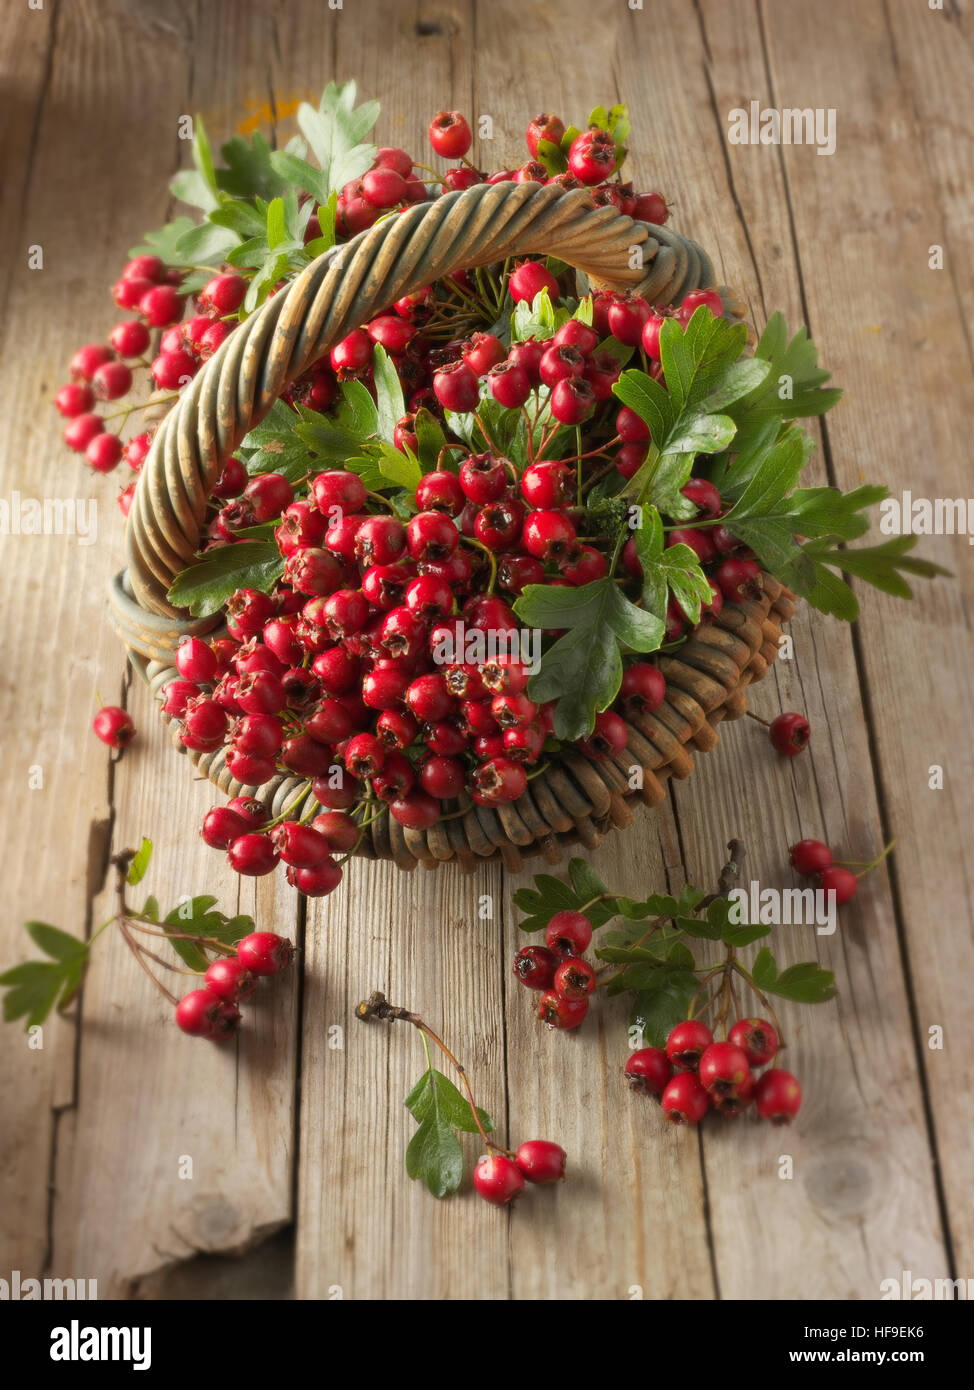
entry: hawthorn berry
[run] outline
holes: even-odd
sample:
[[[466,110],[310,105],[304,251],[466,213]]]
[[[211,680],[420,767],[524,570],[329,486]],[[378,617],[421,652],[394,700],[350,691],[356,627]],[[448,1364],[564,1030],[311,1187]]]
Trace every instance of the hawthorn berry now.
[[[718,1041],[709,1045],[701,1055],[698,1066],[699,1083],[710,1093],[726,1095],[743,1085],[749,1076],[748,1057],[742,1048],[729,1041],[724,1042]]]
[[[568,999],[553,989],[543,993],[538,1006],[537,1017],[550,1028],[558,1030],[571,1030],[579,1026],[587,1015],[589,1007],[589,1001],[587,997],[579,999]]]
[[[553,915],[548,924],[546,931],[546,945],[560,957],[574,957],[582,955],[591,943],[592,935],[592,925],[590,919],[580,912],[568,908]]]
[[[118,706],[103,706],[96,714],[91,725],[96,736],[110,748],[121,749],[128,745],[136,734],[135,726],[129,713]]]
[[[234,1004],[221,997],[208,988],[193,990],[179,1001],[175,1013],[177,1026],[190,1036],[199,1036],[218,1041],[228,1040],[238,1028],[241,1016],[239,1011]]]
[[[63,417],[71,420],[86,412],[90,411],[94,401],[94,393],[90,386],[82,382],[71,382],[61,387],[56,393],[54,399],[55,407]]]
[[[630,1054],[625,1066],[625,1073],[630,1089],[659,1097],[674,1073],[672,1065],[664,1050],[654,1047],[644,1047]]]
[[[597,979],[594,967],[585,959],[569,958],[562,961],[556,970],[553,986],[556,992],[565,998],[573,1000],[586,998],[596,987]]]
[[[521,1144],[517,1150],[516,1163],[522,1174],[527,1181],[537,1184],[546,1184],[562,1181],[565,1176],[567,1157],[564,1149],[550,1141],[532,1140]]]
[[[274,933],[263,931],[248,934],[237,943],[237,957],[244,966],[258,976],[270,976],[278,973],[289,965],[294,955],[294,947],[290,941]]]
[[[511,296],[515,303],[526,301],[530,304],[542,289],[546,289],[552,302],[556,302],[558,297],[558,285],[555,276],[539,261],[525,261],[514,270],[509,277],[508,286]]]
[[[586,738],[579,741],[578,747],[586,756],[598,760],[606,759],[624,751],[628,742],[628,733],[624,721],[611,710],[596,715],[593,732]]]
[[[457,516],[464,506],[466,498],[457,475],[446,471],[435,471],[425,475],[417,486],[415,496],[416,503],[420,512],[439,512],[451,517]]]
[[[662,1091],[661,1106],[666,1119],[672,1123],[690,1125],[697,1124],[705,1115],[710,1106],[710,1098],[697,1077],[693,1072],[680,1072],[671,1078]]]
[[[833,855],[831,849],[821,841],[807,838],[791,846],[789,853],[790,865],[802,876],[811,877],[831,867],[833,863]]]
[[[343,878],[343,868],[329,858],[314,867],[301,867],[289,866],[286,875],[288,883],[308,897],[318,897],[327,895],[339,886]]]
[[[754,1092],[754,1099],[758,1113],[762,1118],[770,1120],[775,1124],[788,1124],[801,1108],[802,1094],[800,1085],[796,1078],[786,1070],[774,1068],[764,1073],[758,1080]]]
[[[810,740],[811,728],[807,719],[799,713],[790,712],[778,715],[769,725],[769,735],[773,746],[778,753],[787,756],[795,756],[802,752]]]
[[[553,950],[541,946],[529,945],[520,949],[515,955],[512,968],[513,972],[520,982],[528,988],[544,991],[552,988],[560,959]]]
[[[469,412],[475,409],[479,401],[480,392],[478,375],[462,359],[445,364],[434,373],[432,386],[437,399],[446,410],[457,413]]]
[[[209,965],[204,977],[206,989],[219,998],[232,1004],[236,1004],[250,997],[254,992],[258,983],[257,976],[236,957],[222,957]]]
[[[678,1071],[696,1071],[702,1054],[713,1043],[713,1036],[709,1028],[699,1020],[685,1020],[675,1026],[668,1035],[666,1046],[666,1053],[671,1062]]]
[[[439,820],[440,808],[436,799],[420,789],[414,789],[406,794],[397,798],[389,803],[390,813],[397,822],[408,828],[415,829],[427,829]]]
[[[116,467],[122,457],[122,443],[120,437],[115,433],[102,432],[92,437],[85,450],[86,461],[98,473],[108,473]]]
[[[857,893],[858,881],[855,875],[848,869],[842,866],[833,864],[819,872],[817,876],[817,886],[828,895],[834,894],[836,904],[840,905],[849,901]]]
[[[475,1166],[473,1177],[474,1185],[479,1195],[490,1204],[497,1206],[506,1206],[524,1190],[525,1178],[516,1162],[502,1154],[492,1153],[481,1158]]]
[[[112,360],[114,355],[111,348],[100,344],[87,344],[78,349],[72,357],[69,368],[73,381],[90,382],[98,368],[102,365]]]
[[[755,562],[747,559],[729,558],[721,563],[716,572],[715,578],[725,600],[732,603],[742,603],[758,597],[762,590],[760,569]]]
[[[104,431],[104,422],[101,416],[90,412],[84,412],[71,418],[63,433],[63,438],[68,447],[77,452],[84,452],[95,438]]]
[[[228,859],[231,866],[237,873],[247,876],[262,876],[272,871],[278,862],[277,855],[267,836],[256,832],[247,832],[231,842],[228,847]],[[255,968],[249,961],[250,968]]]
[[[527,776],[522,765],[506,757],[496,755],[490,757],[475,769],[471,777],[471,793],[474,799],[484,804],[505,804],[517,800],[523,793],[527,784]]]
[[[112,329],[109,335],[109,342],[121,358],[137,358],[145,352],[150,342],[149,330],[140,319],[132,319],[121,322]],[[125,393],[121,390],[120,395]]]
[[[435,153],[446,159],[458,159],[466,155],[472,145],[472,135],[467,121],[459,111],[443,111],[437,113],[430,124],[428,131],[428,138]]]
[[[209,847],[227,850],[231,842],[246,834],[251,827],[244,817],[228,806],[212,807],[204,817],[201,830],[201,835],[204,841]]]
[[[777,1032],[773,1025],[763,1019],[747,1018],[736,1021],[729,1031],[728,1041],[741,1049],[752,1067],[762,1067],[773,1059],[779,1049],[779,1041]]]
[[[636,662],[628,666],[624,672],[620,688],[619,696],[627,712],[640,715],[651,713],[661,706],[665,698],[666,682],[658,667],[647,662]]]
[[[553,390],[549,402],[549,406],[552,416],[562,424],[571,425],[581,424],[589,415],[596,405],[596,395],[593,386],[585,377],[571,376],[559,381]]]

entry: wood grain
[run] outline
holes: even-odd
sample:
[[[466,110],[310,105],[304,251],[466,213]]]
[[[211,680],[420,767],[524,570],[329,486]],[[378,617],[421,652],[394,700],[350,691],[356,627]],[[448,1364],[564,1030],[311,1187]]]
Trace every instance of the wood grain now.
[[[896,835],[893,863],[867,880],[831,938],[783,928],[782,961],[818,956],[838,974],[838,1001],[814,1010],[787,1004],[788,1061],[806,1086],[802,1119],[785,1133],[748,1122],[675,1133],[621,1084],[627,1037],[620,1004],[603,1005],[578,1036],[542,1035],[508,969],[521,937],[510,896],[521,882],[489,864],[473,877],[354,864],[338,894],[303,911],[280,879],[241,892],[241,907],[303,943],[303,970],[265,992],[235,1050],[207,1049],[177,1035],[120,941],[102,941],[76,1026],[58,1022],[38,1053],[12,1028],[3,1031],[0,1155],[1,1266],[99,1277],[101,1295],[164,1290],[165,1268],[201,1250],[240,1251],[291,1219],[296,1224],[295,1291],[298,1298],[875,1298],[882,1277],[964,1275],[973,1242],[964,1171],[971,1140],[970,1010],[957,983],[970,973],[971,664],[968,607],[974,573],[963,537],[928,538],[920,550],[955,570],[905,604],[868,590],[855,631],[801,608],[792,625],[796,652],[753,694],[757,712],[804,709],[815,730],[810,754],[783,765],[753,721],[721,727],[718,747],[656,808],[591,856],[601,877],[624,892],[715,880],[727,838],[742,836],[761,884],[791,887],[787,845],[812,834],[863,860]],[[296,102],[349,75],[384,104],[377,138],[421,152],[431,112],[442,104],[494,119],[479,157],[493,168],[521,161],[523,124],[542,105],[576,119],[606,98],[630,102],[637,181],[668,194],[674,226],[703,244],[759,329],[773,308],[809,325],[846,398],[832,415],[813,464],[817,482],[878,480],[928,496],[964,496],[971,405],[970,144],[963,127],[972,77],[968,15],[894,0],[829,0],[811,11],[738,0],[593,12],[582,0],[546,7],[501,0],[356,1],[335,12],[315,2],[86,3],[21,12],[0,34],[0,62],[17,98],[4,106],[3,249],[12,259],[0,360],[10,389],[1,428],[5,494],[99,496],[99,543],[85,548],[64,537],[2,538],[3,633],[29,683],[8,671],[0,686],[4,728],[31,729],[2,761],[7,804],[18,806],[4,886],[3,961],[22,956],[21,921],[38,916],[74,930],[101,919],[106,854],[150,833],[160,847],[145,887],[162,898],[207,890],[235,902],[237,885],[195,832],[213,789],[191,780],[138,686],[129,691],[102,597],[121,550],[111,483],[90,479],[61,451],[49,399],[73,347],[112,322],[103,291],[136,235],[167,216],[166,178],[184,158],[175,116],[199,110],[214,137],[241,125],[290,134]],[[409,1026],[357,1023],[353,1006],[373,988],[423,1013],[465,1059],[480,1101],[510,1138],[553,1137],[571,1152],[571,1181],[556,1192],[532,1192],[512,1214],[487,1211],[468,1193],[439,1205],[402,1171],[413,1123],[400,1102],[425,1061]],[[727,112],[755,97],[764,105],[836,107],[837,153],[728,145]],[[141,738],[114,764],[88,734],[96,683],[105,699],[130,699]],[[45,271],[27,272],[22,247],[43,243]],[[25,794],[26,766],[43,765],[45,789]],[[930,243],[945,245],[945,271],[926,269]],[[944,765],[945,790],[926,789],[930,764]],[[177,1178],[179,1155],[194,1157],[194,1180]],[[944,1026],[943,1051],[926,1046],[932,1024]],[[778,1178],[780,1155],[792,1155],[794,1179]]]

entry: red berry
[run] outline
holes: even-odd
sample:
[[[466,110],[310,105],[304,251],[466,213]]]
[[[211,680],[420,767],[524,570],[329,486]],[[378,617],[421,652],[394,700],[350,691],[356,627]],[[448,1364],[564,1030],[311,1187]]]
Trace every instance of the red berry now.
[[[651,312],[643,324],[641,336],[642,347],[648,357],[655,362],[660,361],[660,334],[665,319],[657,314]]]
[[[162,353],[153,360],[151,367],[153,378],[158,388],[168,390],[179,390],[195,375],[198,368],[197,362],[191,353],[183,349]]]
[[[228,859],[231,866],[237,873],[248,876],[261,876],[272,871],[277,864],[277,856],[269,840],[265,835],[249,831],[231,842],[228,848]],[[264,972],[256,969],[252,961],[248,960],[247,965],[259,974]]]
[[[489,333],[475,332],[462,348],[462,360],[475,372],[478,377],[486,375],[491,369],[504,361],[507,355],[507,350],[498,338]]]
[[[165,274],[165,265],[159,257],[149,254],[143,254],[135,257],[127,262],[123,270],[123,279],[146,279],[153,283],[159,282]]]
[[[359,512],[366,504],[367,494],[363,483],[357,475],[345,470],[337,469],[326,471],[317,475],[312,481],[311,488],[315,503],[320,510],[327,515],[332,514],[334,518]]]
[[[508,285],[511,296],[515,303],[526,301],[530,303],[542,289],[546,289],[553,304],[558,298],[558,285],[555,276],[539,261],[525,261],[512,272],[509,278]]]
[[[547,113],[542,113],[533,118],[528,125],[526,132],[526,145],[533,159],[537,157],[539,142],[543,140],[559,146],[565,131],[564,124],[558,116]]]
[[[208,988],[193,991],[181,999],[176,1009],[176,1022],[180,1029],[191,1036],[199,1036],[219,1041],[228,1039],[238,1028],[241,1015],[235,1005],[220,997]]]
[[[148,290],[139,301],[138,308],[140,314],[152,327],[165,327],[176,322],[182,317],[184,301],[172,285],[162,284]]]
[[[755,1018],[739,1019],[731,1028],[728,1035],[729,1042],[742,1050],[749,1064],[754,1067],[764,1066],[773,1059],[778,1050],[779,1042],[777,1032],[773,1025],[764,1020]]]
[[[582,183],[589,186],[600,184],[614,172],[616,165],[615,149],[612,143],[596,142],[588,132],[584,132],[574,140],[568,155],[569,172]]]
[[[211,848],[228,849],[231,842],[243,835],[251,828],[247,820],[236,811],[227,806],[213,807],[206,813],[202,824],[201,835],[205,843]]]
[[[56,408],[62,416],[70,420],[90,410],[94,402],[94,393],[89,385],[77,382],[72,382],[61,387],[54,396],[54,403]]]
[[[468,166],[459,166],[446,170],[443,177],[448,188],[452,191],[461,191],[483,182],[483,177],[478,171]]]
[[[714,1040],[709,1028],[698,1020],[687,1020],[676,1025],[667,1036],[666,1050],[667,1056],[676,1069],[682,1071],[695,1071],[698,1067],[701,1056]]]
[[[520,949],[515,956],[512,969],[514,974],[522,984],[529,988],[543,991],[552,988],[556,970],[559,964],[559,956],[553,951],[545,947],[530,945]]]
[[[668,208],[662,194],[655,192],[642,194],[636,198],[634,207],[630,215],[636,219],[656,225],[662,225],[666,222],[668,214]]]
[[[591,943],[592,935],[592,924],[588,917],[574,910],[566,909],[554,914],[548,924],[546,931],[546,945],[560,957],[573,957],[582,955]]]
[[[434,152],[444,158],[457,159],[467,154],[472,144],[472,135],[466,120],[460,112],[443,110],[435,115],[429,127],[428,136]]]
[[[414,789],[406,794],[390,802],[390,813],[397,822],[408,828],[415,829],[427,829],[439,821],[440,811],[439,803],[427,793],[419,789]]]
[[[525,693],[496,695],[491,702],[491,714],[502,729],[522,728],[532,724],[538,713],[537,705]]]
[[[571,425],[581,424],[589,415],[596,405],[596,395],[592,384],[584,377],[573,376],[565,378],[554,387],[550,398],[549,405],[552,416],[562,424]]]
[[[271,976],[277,974],[291,963],[294,955],[294,947],[290,941],[274,933],[262,931],[249,934],[237,943],[237,956],[244,966],[258,976]]]
[[[310,824],[327,842],[330,850],[334,853],[345,853],[353,849],[360,837],[360,829],[352,817],[342,811],[324,811],[317,815]]]
[[[788,1124],[801,1107],[802,1095],[800,1084],[792,1074],[782,1069],[770,1069],[759,1078],[754,1091],[754,1097],[758,1113],[762,1118],[771,1120],[774,1124]]]
[[[614,385],[621,375],[621,364],[610,352],[598,352],[587,358],[584,374],[585,378],[593,388],[597,402],[603,404],[612,398]]]
[[[616,299],[609,305],[607,315],[610,332],[618,341],[629,346],[637,346],[641,342],[644,328],[651,314],[651,308],[647,301],[639,295],[627,294]]]
[[[554,990],[564,998],[572,1000],[583,999],[592,993],[596,986],[597,980],[594,967],[585,959],[569,958],[562,961],[556,971],[554,979]]]
[[[531,1140],[523,1143],[518,1147],[516,1159],[517,1165],[526,1180],[536,1184],[546,1184],[564,1180],[567,1157],[565,1152],[560,1146],[549,1141]]]
[[[283,821],[271,830],[269,837],[274,847],[285,864],[300,868],[317,868],[330,858],[330,848],[324,837],[309,825],[303,825],[294,821]]]
[[[560,382],[571,377],[582,377],[585,366],[585,358],[579,350],[569,344],[558,345],[553,343],[542,355],[539,370],[542,383],[552,388]]]
[[[540,381],[540,361],[548,346],[546,342],[530,338],[512,344],[508,356],[508,360],[522,367],[532,385],[538,385]]]
[[[531,392],[531,381],[524,367],[518,362],[509,358],[492,367],[487,376],[489,389],[495,400],[505,409],[517,409],[526,402]]]
[[[120,323],[110,331],[109,341],[121,358],[135,358],[141,356],[149,346],[150,338],[149,330],[140,319],[130,319]]]
[[[831,865],[820,872],[817,877],[817,886],[828,895],[834,893],[836,904],[840,905],[849,901],[857,893],[858,881],[855,875],[847,868],[837,865]]]
[[[554,345],[565,346],[572,346],[587,358],[593,354],[597,346],[599,338],[595,329],[575,317],[566,321],[556,332],[551,341]]]
[[[790,847],[789,856],[791,865],[801,875],[811,877],[831,867],[833,863],[833,855],[831,849],[821,841],[807,839],[798,842]]]
[[[431,722],[446,718],[455,708],[455,703],[447,684],[445,675],[438,673],[427,673],[417,678],[410,684],[405,693],[405,702],[415,717],[421,721]]]
[[[248,283],[244,277],[231,273],[223,273],[215,276],[206,283],[200,295],[200,303],[211,308],[219,315],[227,315],[237,310],[245,297]]]
[[[459,476],[460,486],[466,498],[480,505],[484,505],[498,500],[502,495],[507,485],[507,473],[504,460],[489,452],[468,457],[460,467]]]
[[[699,307],[704,306],[715,316],[721,316],[723,312],[723,303],[721,297],[714,289],[699,289],[690,292],[684,298],[679,309],[679,318],[685,325]]]
[[[551,1029],[570,1030],[580,1026],[587,1015],[589,1008],[589,1001],[587,997],[582,999],[567,999],[553,989],[545,992],[538,1004],[537,1017]]]
[[[104,422],[101,416],[86,412],[72,418],[63,433],[64,441],[70,448],[78,452],[86,451],[91,442],[104,431]]]
[[[556,561],[567,552],[576,538],[576,529],[568,517],[559,511],[549,510],[536,510],[530,514],[524,524],[522,536],[522,544],[529,554],[542,561]]]
[[[443,365],[433,376],[433,390],[437,399],[446,410],[457,413],[469,412],[475,409],[479,401],[480,392],[478,376],[462,359]]]
[[[795,756],[804,750],[810,740],[811,730],[808,720],[799,713],[790,712],[781,714],[772,721],[769,727],[769,735],[773,746],[778,753],[787,756]]]
[[[596,715],[595,726],[592,733],[578,744],[579,749],[588,757],[599,760],[614,756],[623,751],[628,744],[628,733],[624,721],[611,710]]]
[[[732,1042],[713,1042],[703,1051],[698,1066],[698,1074],[701,1083],[709,1093],[725,1095],[744,1085],[750,1075],[747,1055],[744,1050]]]
[[[227,808],[242,816],[246,823],[247,829],[254,830],[262,828],[270,818],[270,814],[264,804],[255,798],[247,796],[235,796],[228,801]]]
[[[673,1074],[672,1065],[664,1050],[654,1047],[646,1047],[633,1052],[627,1060],[625,1067],[625,1073],[631,1089],[653,1095],[660,1096]]]
[[[459,543],[459,534],[453,522],[440,511],[419,512],[410,519],[407,529],[407,543],[411,556],[418,561],[436,561],[446,558],[456,550]]]
[[[528,778],[522,765],[504,756],[492,756],[473,772],[471,780],[473,798],[484,805],[503,804],[515,801],[525,790]]]
[[[646,662],[635,662],[626,668],[620,688],[620,698],[626,711],[641,715],[654,712],[665,700],[666,684],[665,679],[657,667]]]
[[[441,470],[426,474],[421,480],[416,489],[416,503],[420,511],[436,511],[452,517],[457,516],[462,509],[465,502],[465,496],[456,474]]]
[[[416,329],[404,319],[395,315],[382,315],[373,320],[365,328],[372,342],[380,345],[388,352],[395,355],[403,353],[416,333]]]
[[[175,652],[175,664],[181,675],[186,680],[199,683],[210,683],[216,674],[218,664],[216,655],[207,643],[196,637],[189,637],[180,642]]]
[[[714,518],[720,514],[722,504],[719,491],[710,481],[702,478],[691,478],[681,489],[681,494],[693,502],[698,507],[698,515],[709,518]]]
[[[628,407],[622,406],[616,417],[616,432],[625,443],[643,443],[650,439],[650,429],[644,420]]]
[[[501,1154],[489,1154],[479,1160],[474,1170],[473,1180],[476,1190],[484,1200],[495,1206],[506,1206],[523,1191],[525,1178],[517,1164],[512,1160]]]
[[[102,365],[112,360],[114,355],[109,347],[99,344],[87,344],[78,349],[73,356],[70,363],[70,375],[76,381],[90,382],[96,370]]]
[[[404,201],[406,196],[406,179],[399,173],[390,167],[380,167],[368,171],[362,176],[361,183],[362,196],[375,207],[381,209],[391,208]]]
[[[755,562],[745,559],[730,558],[723,561],[717,569],[715,578],[725,600],[732,603],[742,603],[758,597],[762,591],[761,578],[761,571]]]
[[[257,976],[244,965],[239,959],[231,957],[223,957],[211,963],[204,976],[206,988],[219,998],[232,1004],[237,1004],[254,993],[258,983]]]
[[[102,432],[92,438],[85,451],[86,461],[98,473],[108,473],[116,467],[122,457],[122,442],[117,434]]]
[[[322,897],[333,891],[341,883],[343,876],[343,869],[330,858],[315,867],[287,867],[287,881],[308,897]]]
[[[693,1072],[684,1072],[676,1075],[666,1084],[661,1097],[661,1106],[666,1117],[671,1123],[691,1125],[698,1123],[705,1115],[710,1106],[710,1098]]]
[[[130,743],[136,732],[134,724],[128,712],[116,706],[103,706],[95,715],[92,726],[94,733],[102,742],[115,749],[123,748]]]
[[[392,169],[405,179],[411,174],[413,166],[412,158],[406,151],[399,147],[379,147],[376,152],[374,167]]]

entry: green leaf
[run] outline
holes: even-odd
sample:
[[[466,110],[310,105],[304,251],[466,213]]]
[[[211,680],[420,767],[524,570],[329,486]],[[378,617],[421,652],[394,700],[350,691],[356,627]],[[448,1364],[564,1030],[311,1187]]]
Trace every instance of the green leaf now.
[[[759,988],[765,991],[769,990],[777,977],[777,968],[775,959],[769,948],[765,947],[760,950],[755,958],[751,971],[752,977]]]
[[[221,913],[210,912],[217,900],[212,895],[201,895],[192,898],[172,909],[162,921],[162,928],[170,927],[174,932],[194,936],[216,936],[226,920]],[[191,941],[169,934],[169,943],[175,953],[192,971],[204,972],[210,962],[200,947]]]
[[[527,916],[520,922],[520,929],[528,933],[544,930],[554,914],[565,909],[583,910],[596,930],[618,913],[616,899],[590,904],[590,899],[596,894],[585,890],[592,885],[579,878],[583,890],[577,891],[571,884],[546,874],[535,875],[533,889],[521,888],[514,895],[514,904]],[[574,859],[571,864],[584,865],[584,861]]]
[[[202,120],[197,116],[194,121],[194,136],[192,144],[193,170],[177,173],[170,182],[170,190],[177,199],[199,208],[207,213],[217,207],[219,202],[219,191],[213,164],[212,155]]]
[[[576,894],[583,903],[587,903],[592,899],[608,893],[606,886],[594,871],[586,860],[576,857],[569,861],[568,869],[571,883]]]
[[[570,742],[591,734],[597,712],[607,709],[618,693],[622,677],[621,647],[646,653],[658,649],[666,627],[661,619],[631,603],[608,576],[573,589],[539,585],[527,585],[513,610],[526,626],[568,630],[543,654],[540,669],[530,682],[531,698],[540,703],[555,699],[554,732],[560,738]]]
[[[802,573],[802,562],[795,536],[797,521],[793,504],[788,495],[792,491],[813,447],[813,442],[798,426],[787,429],[774,444],[764,450],[764,456],[753,469],[746,486],[722,521],[731,531],[753,549],[767,569],[776,574],[786,565],[794,566],[793,576],[798,582]],[[811,564],[805,564],[806,584],[811,577]]]
[[[35,921],[30,921],[25,924],[25,929],[39,948],[47,955],[60,962],[68,961],[79,956],[86,956],[88,952],[88,944],[82,940],[48,924]]]
[[[322,173],[305,160],[287,151],[273,151],[270,156],[271,168],[290,186],[298,188],[311,194],[318,204],[327,203],[332,194]]]
[[[835,984],[834,973],[824,969],[813,962],[806,962],[786,968],[772,983],[762,987],[768,992],[795,1002],[812,1003],[824,1002],[835,996]]]
[[[127,881],[130,886],[134,886],[141,882],[147,870],[152,855],[153,845],[149,839],[143,837],[140,847],[131,860],[127,875]]]
[[[47,1018],[54,1007],[66,981],[65,967],[61,963],[45,962],[28,962],[0,974],[0,984],[8,989],[3,1001],[3,1018],[7,1022],[26,1017],[26,1028],[42,1024]]]
[[[271,200],[286,193],[291,182],[274,167],[274,152],[264,136],[258,130],[249,141],[237,135],[221,147],[221,155],[226,167],[217,171],[217,180],[221,190],[238,198]]]
[[[446,1076],[435,1068],[430,1068],[417,1082],[407,1096],[404,1103],[417,1121],[421,1122],[438,1110],[443,1118],[453,1129],[471,1133],[478,1132],[468,1100]],[[477,1112],[483,1129],[488,1133],[493,1131],[494,1126],[487,1112],[478,1107]]]
[[[143,905],[141,915],[154,922],[158,921],[159,911],[159,906],[158,901],[154,895],[149,895],[146,899]]]
[[[559,146],[553,142],[545,139],[538,140],[536,158],[548,172],[550,177],[566,171],[568,167],[568,161],[566,156]]]
[[[395,426],[406,412],[402,386],[389,354],[379,343],[373,347],[373,368],[379,437],[389,444],[393,444]]]
[[[211,263],[215,266],[224,260],[228,252],[239,244],[240,238],[231,230],[207,220],[186,230],[174,244],[175,264],[197,265],[203,263]]]
[[[378,461],[379,470],[384,479],[413,493],[422,477],[422,469],[414,455],[402,452],[390,444],[383,443]]]
[[[274,199],[268,204],[266,224],[267,244],[272,251],[283,244],[287,238],[287,232],[283,199],[279,197]]]
[[[374,126],[379,114],[379,102],[371,101],[355,109],[356,86],[352,81],[337,87],[333,82],[326,87],[317,110],[307,103],[302,103],[297,114],[298,125],[320,164],[324,185],[328,192],[338,192],[348,181],[360,177],[374,162],[376,146],[361,143]]]
[[[699,623],[702,604],[711,602],[712,591],[695,552],[686,544],[665,547],[662,520],[656,507],[646,507],[641,510],[642,525],[633,530],[637,555],[643,571],[641,600],[644,608],[665,622],[670,590],[691,622]]]
[[[731,323],[722,317],[714,316],[706,306],[700,306],[683,329],[676,319],[665,319],[660,331],[660,357],[667,391],[678,413],[703,402],[711,392],[717,392],[724,382],[729,369],[742,354],[747,341],[747,327],[742,323]]]
[[[188,233],[196,229],[197,224],[187,216],[179,216],[155,232],[145,234],[142,244],[131,247],[128,253],[130,257],[146,254],[158,255],[167,265],[174,266],[182,265],[177,248],[182,238]]]
[[[639,1028],[645,1045],[663,1047],[672,1028],[686,1017],[690,1002],[698,987],[697,977],[689,971],[677,968],[657,971],[652,980],[652,988],[637,994],[632,1005],[631,1024]]]
[[[208,616],[218,612],[236,589],[247,587],[269,593],[283,573],[284,560],[274,542],[240,542],[220,547],[208,553],[201,562],[190,567],[177,576],[168,592],[169,601],[178,607],[185,607],[195,616]]]
[[[458,471],[458,464],[452,461],[453,456],[449,453],[445,454],[440,465],[440,454],[447,442],[444,432],[435,416],[427,408],[422,408],[416,413],[414,426],[418,445],[418,457],[423,474],[436,471],[440,466],[449,471]]]
[[[769,424],[778,424],[782,421],[821,415],[837,403],[843,393],[838,388],[821,389],[830,374],[817,366],[817,351],[803,326],[789,342],[784,317],[776,312],[771,316],[755,350],[755,357],[769,362],[769,370],[764,382],[740,399],[732,412],[737,423],[739,447],[744,448]]]

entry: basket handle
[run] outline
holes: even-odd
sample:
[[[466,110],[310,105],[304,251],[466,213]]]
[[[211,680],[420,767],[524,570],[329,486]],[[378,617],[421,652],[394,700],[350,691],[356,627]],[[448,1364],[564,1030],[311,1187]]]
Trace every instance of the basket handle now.
[[[127,528],[128,583],[138,608],[171,622],[185,616],[165,596],[174,577],[196,561],[209,493],[227,459],[293,380],[348,333],[403,296],[460,269],[497,262],[516,255],[553,255],[585,273],[597,287],[638,290],[654,303],[671,303],[692,288],[714,284],[711,262],[696,244],[662,227],[634,221],[611,206],[593,207],[589,193],[539,184],[504,182],[446,194],[428,203],[413,206],[320,255],[297,278],[234,331],[186,389],[160,425],[137,486]]]

